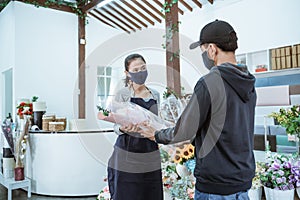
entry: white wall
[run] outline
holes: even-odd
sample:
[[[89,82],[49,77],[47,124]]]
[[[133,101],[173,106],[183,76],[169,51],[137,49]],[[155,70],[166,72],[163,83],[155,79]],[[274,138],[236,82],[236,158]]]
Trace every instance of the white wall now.
[[[0,100],[0,121],[2,122],[4,117],[8,113],[4,113],[4,111],[2,107],[4,102],[4,81],[3,72],[7,71],[9,69],[14,67],[15,63],[15,28],[14,5],[10,3],[10,4],[3,9],[0,13],[0,46],[0,93],[2,94]]]
[[[15,32],[16,36],[15,41],[16,45],[15,58],[15,73],[14,77],[15,83],[15,100],[23,97],[30,98],[35,95],[42,100],[46,101],[48,113],[54,113],[59,116],[65,116],[69,118],[73,117],[72,96],[74,92],[75,82],[77,78],[78,59],[77,58],[78,53],[77,36],[77,16],[73,14],[40,7],[37,8],[32,5],[16,2],[11,2],[15,4],[15,14],[16,24]]]
[[[213,6],[207,3],[202,9],[197,9],[192,12],[186,12],[180,19],[182,23],[180,30],[181,33],[191,38],[195,41],[199,39],[199,34],[202,27],[206,24],[216,19],[221,19],[229,22],[236,30],[238,37],[239,48],[237,53],[251,52],[293,44],[300,43],[300,22],[299,24],[300,14],[299,10],[300,4],[299,0],[229,0],[225,1],[216,1]]]

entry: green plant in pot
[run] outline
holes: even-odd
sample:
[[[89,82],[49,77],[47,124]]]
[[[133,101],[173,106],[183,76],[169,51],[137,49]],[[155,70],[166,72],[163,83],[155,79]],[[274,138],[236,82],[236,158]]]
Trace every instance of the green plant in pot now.
[[[286,128],[286,133],[290,135],[294,135],[298,137],[299,139],[300,135],[300,105],[294,105],[290,108],[285,109],[283,108],[282,108],[278,111],[280,112],[272,112],[269,116],[274,118],[279,124],[280,125]]]
[[[300,105],[293,105],[292,107],[288,108],[282,108],[278,111],[280,112],[272,112],[269,116],[269,117],[273,117],[275,121],[277,121],[279,125],[280,125],[286,129],[286,133],[290,136],[294,136],[294,139],[298,148],[297,151],[299,155],[299,148],[300,128]]]

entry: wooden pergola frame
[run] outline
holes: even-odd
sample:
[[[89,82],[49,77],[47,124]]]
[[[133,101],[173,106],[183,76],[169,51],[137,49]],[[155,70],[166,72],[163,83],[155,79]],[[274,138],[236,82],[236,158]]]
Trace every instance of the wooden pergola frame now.
[[[179,4],[189,11],[193,11],[193,7],[184,0],[180,0],[170,8],[170,12],[162,13],[157,7],[163,10],[164,4],[159,0],[119,0],[119,2],[113,1],[101,8],[97,8],[98,4],[105,0],[87,0],[82,4],[78,4],[76,9],[72,6],[61,4],[47,3],[47,0],[18,0],[18,1],[40,6],[71,13],[78,14],[78,9],[82,14],[78,16],[78,51],[79,55],[78,60],[78,81],[79,79],[78,85],[80,93],[78,98],[78,110],[79,108],[78,118],[85,118],[86,114],[86,108],[85,104],[86,96],[85,62],[86,50],[85,51],[86,44],[85,40],[86,38],[85,24],[86,20],[86,16],[91,16],[103,23],[114,28],[120,29],[128,33],[134,32],[143,28],[147,28],[149,24],[154,26],[156,22],[160,23],[165,20],[166,28],[166,32],[171,29],[174,24],[178,25],[178,13],[182,15],[185,13],[178,5]],[[173,89],[177,94],[181,94],[180,71],[179,42],[179,30],[172,30],[173,36],[169,42],[166,38],[166,55],[167,77],[167,86]],[[197,0],[190,1],[198,7],[202,9],[202,4]],[[172,3],[172,0],[165,0],[164,3]],[[213,4],[213,0],[206,0],[210,3]],[[178,52],[178,56],[173,56]],[[1,3],[6,0],[0,0]]]

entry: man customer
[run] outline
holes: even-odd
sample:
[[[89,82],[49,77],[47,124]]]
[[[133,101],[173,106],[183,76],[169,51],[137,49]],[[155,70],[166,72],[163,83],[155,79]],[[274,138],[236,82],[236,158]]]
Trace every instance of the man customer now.
[[[245,199],[249,199],[248,194],[248,189],[250,189],[255,172],[255,163],[253,151],[254,114],[256,105],[255,78],[247,69],[245,65],[237,64],[234,51],[238,48],[236,32],[230,24],[224,21],[216,20],[203,27],[200,33],[200,37],[198,41],[190,45],[190,49],[201,48],[204,65],[210,70],[208,74],[200,78],[195,86],[193,95],[189,103],[183,112],[175,127],[161,130],[156,130],[149,124],[140,125],[141,130],[139,132],[144,136],[158,143],[165,144],[171,144],[187,140],[190,140],[195,146],[196,165],[194,175],[196,177],[195,196],[195,200],[222,199],[236,199],[240,200]]]

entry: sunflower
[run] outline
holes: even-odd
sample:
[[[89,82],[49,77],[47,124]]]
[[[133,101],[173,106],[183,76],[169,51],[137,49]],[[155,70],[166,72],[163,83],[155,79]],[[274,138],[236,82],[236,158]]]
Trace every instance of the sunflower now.
[[[174,158],[174,163],[178,164],[182,162],[183,160],[183,158],[178,154],[176,154]]]
[[[180,151],[181,157],[185,159],[186,160],[187,160],[194,157],[194,147],[190,144],[188,145],[184,145],[184,148]]]
[[[194,146],[193,145],[189,145],[188,148],[189,153],[192,155],[194,155]]]

